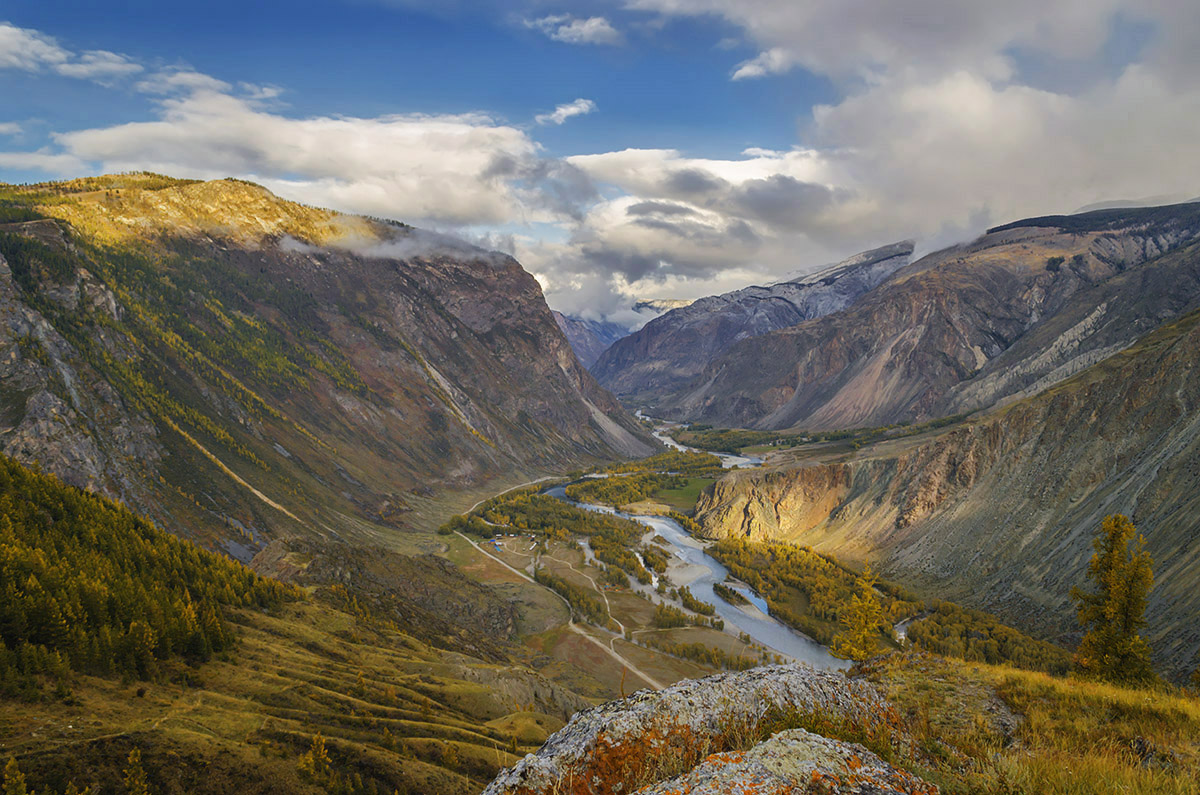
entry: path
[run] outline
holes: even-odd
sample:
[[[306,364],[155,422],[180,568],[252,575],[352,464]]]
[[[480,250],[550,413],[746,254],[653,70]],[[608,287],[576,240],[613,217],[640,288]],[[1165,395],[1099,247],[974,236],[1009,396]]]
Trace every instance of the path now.
[[[618,652],[575,624],[573,618],[569,618],[568,627],[574,632],[595,645],[643,680],[656,690],[661,690],[666,686],[641,670]],[[539,585],[536,581],[525,573],[513,567],[503,560],[492,554],[461,532],[454,531],[479,552],[499,563],[507,569],[527,581]],[[569,611],[571,610],[569,602],[551,589],[547,589],[567,605]]]
[[[590,582],[593,588],[603,599],[610,618],[620,629],[620,635],[624,637],[626,630],[625,626],[613,615],[609,601],[606,592],[598,586],[593,578],[585,572],[575,568],[570,562],[548,555],[545,556],[550,559],[568,566],[571,570],[584,577]]]

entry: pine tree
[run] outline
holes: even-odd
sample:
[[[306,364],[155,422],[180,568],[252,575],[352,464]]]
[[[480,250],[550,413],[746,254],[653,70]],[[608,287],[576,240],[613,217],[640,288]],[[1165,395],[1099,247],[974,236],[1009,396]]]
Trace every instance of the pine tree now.
[[[27,795],[27,788],[25,778],[18,766],[15,758],[10,757],[4,769],[4,795]]]
[[[1081,672],[1116,682],[1130,684],[1148,683],[1156,678],[1150,663],[1150,648],[1138,632],[1146,623],[1144,615],[1149,591],[1153,584],[1152,560],[1145,548],[1145,541],[1128,518],[1121,514],[1104,517],[1100,530],[1093,541],[1094,554],[1086,572],[1097,590],[1087,591],[1077,587],[1072,589],[1071,596],[1078,604],[1078,620],[1087,631],[1076,653],[1076,663]]]
[[[876,578],[868,564],[856,582],[859,593],[852,597],[849,605],[839,612],[846,629],[834,638],[831,650],[834,655],[846,659],[860,661],[875,655],[879,629],[884,626],[883,611],[875,591]]]
[[[135,748],[130,753],[127,759],[127,766],[124,771],[124,781],[129,795],[149,795],[149,789],[145,773],[141,763],[141,754],[139,749]]]

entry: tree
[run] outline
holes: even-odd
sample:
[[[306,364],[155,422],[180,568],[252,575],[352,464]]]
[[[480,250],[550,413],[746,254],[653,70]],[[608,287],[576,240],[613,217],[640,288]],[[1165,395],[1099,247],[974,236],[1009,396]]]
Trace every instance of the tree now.
[[[129,754],[127,760],[127,766],[124,771],[124,781],[129,795],[149,795],[149,788],[144,770],[141,763],[141,754],[139,749],[135,748]]]
[[[852,597],[848,606],[838,612],[845,629],[834,638],[831,650],[834,655],[846,659],[861,661],[875,655],[879,629],[884,626],[883,611],[875,591],[876,579],[868,563],[856,581],[859,593]]]
[[[1153,584],[1152,560],[1145,548],[1145,541],[1128,518],[1122,515],[1106,516],[1093,542],[1094,553],[1087,569],[1088,579],[1096,586],[1093,592],[1073,587],[1071,595],[1078,605],[1078,620],[1087,631],[1076,653],[1076,663],[1081,672],[1119,683],[1140,684],[1151,682],[1156,678],[1150,663],[1150,648],[1138,632],[1146,623],[1144,615],[1149,592]]]
[[[4,795],[26,795],[27,791],[25,778],[18,766],[15,758],[10,757],[4,769]]]

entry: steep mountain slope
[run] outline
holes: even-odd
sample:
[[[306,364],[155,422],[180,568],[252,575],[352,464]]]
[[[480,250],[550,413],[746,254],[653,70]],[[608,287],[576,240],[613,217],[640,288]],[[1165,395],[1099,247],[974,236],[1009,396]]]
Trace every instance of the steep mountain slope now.
[[[871,558],[905,583],[923,584],[940,596],[986,608],[1033,631],[1069,639],[1076,630],[1069,589],[1083,582],[1092,536],[1105,514],[1127,513],[1145,536],[1155,561],[1156,583],[1148,605],[1149,635],[1158,666],[1177,675],[1195,668],[1200,640],[1200,488],[1200,311],[1192,313],[1045,392],[991,411],[938,434],[891,440],[821,461],[730,474],[701,497],[696,516],[707,535],[786,539],[851,558]]]
[[[393,792],[454,795],[479,792],[484,783],[589,702],[524,666],[530,655],[510,642],[504,616],[512,611],[496,594],[442,564],[438,578],[416,571],[425,562],[396,555],[348,551],[335,571],[312,557],[334,558],[313,543],[273,557],[276,570],[306,585],[303,591],[257,575],[246,567],[167,534],[111,500],[75,489],[0,455],[0,705],[0,743],[33,792],[128,792],[122,780],[134,748],[152,793],[229,793]],[[314,766],[311,751],[322,736],[325,756]],[[9,776],[5,792],[24,792]]]
[[[709,365],[700,376],[660,404],[664,416],[738,427],[822,429],[882,425],[904,420],[921,420],[988,404],[1039,382],[1051,383],[1128,344],[1164,320],[1200,304],[1194,260],[1164,262],[1142,273],[1142,266],[1200,236],[1200,203],[1027,220],[995,229],[972,244],[937,252],[902,270],[843,311],[737,343]]]
[[[578,363],[550,314],[535,280],[510,258],[457,244],[396,224],[332,213],[280,200],[261,187],[233,180],[198,183],[136,174],[0,190],[0,315],[0,449],[24,462],[35,462],[72,483],[109,493],[177,531],[215,543],[245,560],[270,537],[295,533],[379,538],[379,528],[432,527],[466,498],[461,491],[582,462],[648,453],[652,445],[639,427]]]
[[[616,341],[629,334],[629,330],[621,325],[605,321],[596,321],[565,315],[554,309],[553,317],[570,344],[580,362],[586,368],[590,368],[604,351]]]
[[[622,398],[634,402],[651,401],[680,388],[741,339],[758,336],[845,308],[909,262],[914,246],[908,241],[866,252],[824,270],[789,281],[766,286],[753,286],[726,294],[700,299],[685,307],[673,309],[609,348],[591,369],[602,384]]]

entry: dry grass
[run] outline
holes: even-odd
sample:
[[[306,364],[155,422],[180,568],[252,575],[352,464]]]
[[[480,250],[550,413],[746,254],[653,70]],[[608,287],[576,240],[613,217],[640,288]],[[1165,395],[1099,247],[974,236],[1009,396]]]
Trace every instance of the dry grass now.
[[[901,751],[895,760],[951,793],[1199,793],[1200,785],[1200,698],[1175,689],[1141,690],[996,666],[955,662],[910,653],[871,663],[861,673],[880,683],[904,717],[916,747]]]

